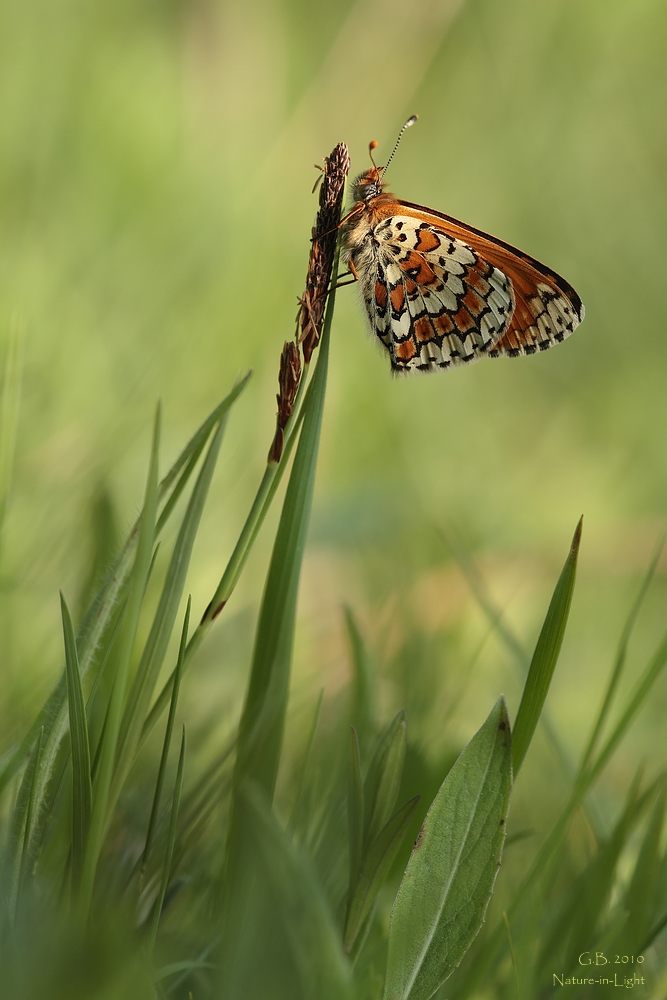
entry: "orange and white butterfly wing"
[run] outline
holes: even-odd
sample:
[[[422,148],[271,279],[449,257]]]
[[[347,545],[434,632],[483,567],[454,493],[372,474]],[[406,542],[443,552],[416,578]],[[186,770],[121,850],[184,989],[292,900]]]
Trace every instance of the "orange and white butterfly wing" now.
[[[484,357],[517,356],[547,349],[570,335],[584,317],[584,308],[576,292],[563,278],[533,258],[507,243],[436,211],[383,194],[362,202],[345,229],[344,253],[361,278],[364,299],[371,328],[389,352],[394,370],[423,371],[463,364]]]
[[[463,242],[476,254],[506,276],[511,282],[515,305],[511,320],[507,327],[486,352],[489,357],[526,355],[549,348],[567,338],[584,319],[584,306],[575,290],[561,276],[527,254],[506,243],[450,217],[408,202],[400,202],[401,208],[416,219],[426,221],[437,230]]]
[[[369,231],[367,240],[351,255],[362,279],[364,299],[372,329],[388,350],[395,370],[429,370],[463,364],[478,359],[507,332],[514,307],[512,287],[505,275],[462,241],[447,234],[440,228],[410,215],[397,214],[383,218]]]

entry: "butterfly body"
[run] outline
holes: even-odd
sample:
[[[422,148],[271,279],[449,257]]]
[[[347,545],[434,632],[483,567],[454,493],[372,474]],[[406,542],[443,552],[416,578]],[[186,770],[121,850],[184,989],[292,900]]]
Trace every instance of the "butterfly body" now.
[[[454,219],[418,205],[397,199],[382,185],[382,168],[374,167],[358,177],[353,186],[354,205],[343,230],[343,253],[347,264],[360,281],[370,327],[388,351],[394,371],[427,371],[468,363],[482,357],[517,356],[543,350],[565,339],[583,319],[583,306],[575,290],[556,273],[515,248]]]

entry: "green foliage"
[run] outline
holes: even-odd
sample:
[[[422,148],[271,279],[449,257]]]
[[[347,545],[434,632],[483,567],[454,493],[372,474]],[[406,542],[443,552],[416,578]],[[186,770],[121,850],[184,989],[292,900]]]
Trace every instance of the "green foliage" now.
[[[574,537],[569,555],[557,584],[534,652],[515,724],[513,736],[513,771],[518,774],[540,718],[564,637],[574,588],[577,559],[580,545],[582,524],[580,520]]]
[[[69,611],[64,597],[61,592],[61,605],[65,646],[65,655],[68,696],[72,767],[72,835],[71,856],[73,892],[78,895],[87,847],[92,807],[92,786],[89,735],[74,632]]]
[[[660,743],[665,694],[664,575],[659,552],[641,583],[657,520],[664,520],[664,179],[661,113],[666,12],[660,4],[530,2],[405,5],[386,18],[381,4],[277,5],[78,4],[75,0],[25,0],[0,12],[0,257],[0,641],[2,652],[0,779],[0,966],[3,992],[15,1000],[190,1000],[360,1000],[429,995],[455,1000],[532,1000],[558,994],[551,973],[577,974],[582,951],[642,955],[650,1000],[664,996],[667,877]],[[339,135],[349,138],[358,170],[374,134],[383,148],[412,109],[422,121],[391,165],[390,183],[399,195],[460,216],[543,258],[582,291],[589,318],[567,347],[516,363],[486,363],[437,379],[392,380],[364,334],[351,288],[338,295],[336,326],[301,389],[280,462],[264,464],[277,331],[290,330],[311,210],[311,162]],[[462,748],[503,689],[511,711],[515,784],[501,871],[488,901],[502,834],[497,817],[509,776],[508,746],[492,748],[490,721]],[[566,533],[583,508],[589,526],[572,605],[577,548],[568,558],[540,631]],[[146,400],[168,400],[144,477]],[[452,519],[461,538],[455,567],[434,542],[434,527]],[[401,51],[403,113],[385,80],[387,52]],[[208,407],[210,413],[161,479],[157,469]],[[239,380],[218,407],[219,389],[252,362],[258,377]],[[374,100],[341,101],[340,79]],[[189,737],[177,756],[171,738],[185,718]],[[606,655],[619,623],[620,642],[607,676]],[[630,588],[639,593],[623,625]]]
[[[165,856],[159,890],[155,900],[149,938],[149,950],[152,951],[157,933],[166,893],[170,879],[179,808],[183,782],[183,777],[186,747],[186,729],[183,725],[182,736],[172,803]]]
[[[499,700],[486,721],[465,749],[445,780],[428,813],[414,848],[393,908],[389,937],[389,950],[385,990],[386,1000],[428,1000],[460,962],[480,928],[498,871],[505,835],[512,781],[512,746],[507,709],[503,699]]]
[[[382,736],[371,761],[365,781],[362,780],[360,753],[356,730],[352,728],[348,807],[350,873],[348,886],[346,915],[343,936],[344,951],[355,956],[363,942],[363,932],[368,930],[368,921],[378,893],[387,877],[407,831],[421,796],[415,796],[393,813],[402,778],[406,747],[406,731],[405,712],[401,711]]]
[[[667,661],[663,639],[612,724],[609,720],[632,633],[654,569],[653,564],[625,625],[605,696],[562,813],[498,915],[491,903],[491,929],[480,933],[498,872],[506,830],[514,760],[519,767],[537,729],[564,637],[573,591],[580,530],[557,584],[533,655],[517,717],[518,751],[502,697],[450,769],[444,768],[399,885],[393,881],[403,845],[419,809],[406,711],[402,708],[378,735],[377,685],[365,637],[350,609],[345,612],[354,669],[349,708],[332,713],[320,691],[299,766],[283,742],[291,669],[297,594],[316,469],[333,305],[332,297],[315,370],[286,431],[283,457],[262,482],[222,580],[191,636],[189,597],[173,669],[162,689],[159,685],[230,407],[238,400],[242,383],[196,432],[166,477],[159,483],[160,410],[156,417],[144,503],[139,517],[76,633],[66,603],[61,597],[65,655],[63,679],[4,767],[5,821],[1,950],[20,938],[22,923],[43,898],[41,920],[60,922],[64,953],[87,940],[114,952],[104,916],[115,912],[127,929],[131,959],[106,979],[117,990],[124,975],[140,997],[146,989],[177,998],[195,989],[203,996],[330,997],[334,1000],[428,1000],[446,979],[452,997],[473,997],[480,981],[509,948],[514,988],[527,997],[540,988],[540,969],[553,962],[572,973],[582,951],[609,948],[637,952],[652,944],[665,922],[667,855],[661,843],[665,805],[664,777],[642,790],[637,775],[619,820],[598,839],[584,866],[573,863],[568,829],[626,732]],[[238,735],[206,766],[187,777],[184,730],[169,803],[162,803],[183,674],[218,616],[210,610],[221,594],[231,595],[294,452],[255,637],[255,651]],[[296,783],[290,822],[284,825],[273,801],[279,769],[293,771]],[[155,779],[148,765],[151,732],[170,704]],[[180,517],[169,558],[159,558],[157,535],[176,517]],[[647,812],[628,880],[619,882],[621,869]],[[143,829],[133,816],[137,794],[150,805]],[[342,765],[346,718],[353,718],[346,767]],[[38,977],[30,975],[14,995],[28,998]],[[506,637],[507,628],[493,611],[492,626]],[[192,480],[191,492],[180,514],[177,502]],[[135,844],[133,861],[124,856],[126,840]],[[497,996],[504,996],[506,979],[497,978]],[[573,871],[563,890],[563,871]]]

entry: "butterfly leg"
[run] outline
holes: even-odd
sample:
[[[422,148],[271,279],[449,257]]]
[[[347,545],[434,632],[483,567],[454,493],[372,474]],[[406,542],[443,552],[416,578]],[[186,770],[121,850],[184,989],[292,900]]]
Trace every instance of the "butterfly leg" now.
[[[348,220],[364,210],[364,205],[360,204],[355,206],[352,210],[345,215],[334,228],[323,233],[315,235],[311,238],[311,242],[315,242],[341,229]]]
[[[360,280],[357,270],[352,260],[349,260],[349,270],[337,276],[336,285],[335,284],[336,289],[349,285],[354,284]],[[341,279],[349,276],[352,275],[352,281],[341,281]]]

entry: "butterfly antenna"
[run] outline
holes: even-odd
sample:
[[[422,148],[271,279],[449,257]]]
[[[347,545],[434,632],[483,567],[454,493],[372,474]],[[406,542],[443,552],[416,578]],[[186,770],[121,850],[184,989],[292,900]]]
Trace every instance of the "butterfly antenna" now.
[[[404,132],[418,120],[418,115],[414,114],[408,119],[402,127],[399,133],[393,150],[386,164],[382,170],[382,176],[387,171],[388,167],[396,152]]]
[[[369,143],[369,154],[373,167],[377,169],[377,165],[374,160],[373,154],[373,150],[378,147],[378,142],[374,140]]]

